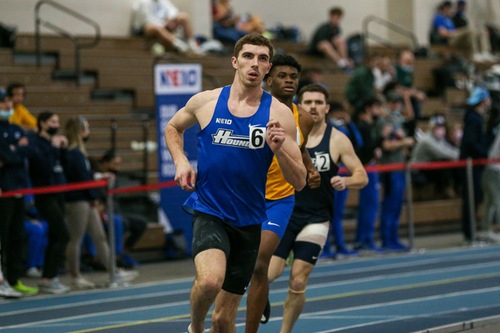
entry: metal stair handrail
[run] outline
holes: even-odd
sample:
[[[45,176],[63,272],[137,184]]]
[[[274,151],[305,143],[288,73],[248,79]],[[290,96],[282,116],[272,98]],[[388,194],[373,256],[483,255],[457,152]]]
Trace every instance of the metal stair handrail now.
[[[35,36],[36,58],[37,67],[41,65],[41,40],[40,31],[41,25],[72,41],[75,47],[75,60],[74,58],[76,81],[79,85],[81,76],[80,65],[80,50],[83,48],[90,48],[94,47],[99,43],[101,36],[101,30],[99,24],[93,20],[71,9],[51,0],[39,0],[35,7]],[[47,5],[67,14],[82,22],[87,24],[95,29],[95,34],[93,39],[87,42],[83,41],[76,35],[61,27],[41,18],[40,13],[40,9],[43,5]]]
[[[365,17],[362,23],[363,28],[363,36],[367,39],[371,39],[385,46],[392,48],[399,48],[399,46],[389,40],[374,33],[369,31],[369,25],[372,23],[377,23],[403,36],[408,38],[411,42],[413,50],[417,50],[418,46],[418,41],[414,33],[399,25],[375,15],[369,15]]]

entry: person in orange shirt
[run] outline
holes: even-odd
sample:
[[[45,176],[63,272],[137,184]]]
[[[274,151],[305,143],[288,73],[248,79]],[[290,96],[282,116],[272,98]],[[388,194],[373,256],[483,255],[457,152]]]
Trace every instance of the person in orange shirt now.
[[[17,125],[21,127],[25,130],[32,131],[36,132],[37,128],[37,120],[23,104],[24,99],[26,94],[26,88],[23,84],[19,83],[12,83],[6,88],[7,94],[13,103],[14,111],[13,115],[9,118],[9,122],[13,124]]]

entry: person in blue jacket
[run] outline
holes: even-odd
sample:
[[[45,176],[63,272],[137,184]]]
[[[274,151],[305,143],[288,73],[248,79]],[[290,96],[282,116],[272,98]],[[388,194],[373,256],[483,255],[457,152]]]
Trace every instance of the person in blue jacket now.
[[[32,187],[43,187],[67,184],[63,169],[66,156],[67,138],[62,135],[57,134],[60,126],[58,115],[50,111],[42,111],[37,118],[37,133],[29,137],[30,142],[29,171]],[[34,198],[35,206],[40,215],[48,224],[48,241],[45,253],[45,260],[42,273],[42,277],[39,286],[40,291],[55,294],[69,293],[70,288],[60,282],[58,277],[60,268],[64,266],[66,246],[69,238],[65,218],[64,193],[47,193],[45,194],[35,194]]]
[[[0,265],[6,278],[0,287],[9,291],[12,296],[33,295],[38,293],[38,289],[26,286],[19,280],[24,272],[22,256],[24,240],[24,201],[23,196],[12,196],[4,198],[0,197],[0,242],[2,263]],[[26,165],[26,158],[29,154],[28,141],[24,132],[19,126],[9,123],[9,119],[13,113],[12,103],[8,97],[5,90],[1,89],[0,94],[0,193],[27,188],[29,183]],[[11,286],[17,293],[12,292]]]

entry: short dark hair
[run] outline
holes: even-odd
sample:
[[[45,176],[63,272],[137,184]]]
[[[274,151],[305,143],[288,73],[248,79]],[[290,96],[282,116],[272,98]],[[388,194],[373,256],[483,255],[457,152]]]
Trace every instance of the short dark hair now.
[[[330,9],[329,14],[331,16],[343,16],[344,14],[344,10],[342,8],[338,7],[334,7]]]
[[[317,83],[313,83],[305,86],[301,88],[297,95],[297,101],[300,103],[302,101],[302,97],[305,92],[318,92],[324,94],[325,98],[328,104],[329,98],[329,94],[327,90],[323,85]]]
[[[359,111],[362,112],[366,111],[366,109],[372,107],[376,105],[382,105],[382,102],[378,97],[374,96],[370,96],[363,101],[362,107],[363,108]]]
[[[6,89],[7,93],[7,94],[9,97],[13,97],[14,94],[14,90],[17,89],[21,88],[25,90],[26,89],[24,84],[16,82],[8,85]]]
[[[273,57],[271,61],[272,62],[272,66],[267,76],[269,76],[272,72],[275,67],[284,66],[289,66],[297,69],[298,73],[300,73],[302,69],[302,67],[298,61],[294,57],[290,55],[278,54]]]
[[[233,54],[234,57],[238,57],[239,53],[242,49],[245,44],[255,45],[260,46],[264,46],[268,47],[269,51],[269,56],[272,60],[274,53],[274,48],[272,44],[269,39],[258,33],[250,33],[240,38],[236,43],[234,47]]]

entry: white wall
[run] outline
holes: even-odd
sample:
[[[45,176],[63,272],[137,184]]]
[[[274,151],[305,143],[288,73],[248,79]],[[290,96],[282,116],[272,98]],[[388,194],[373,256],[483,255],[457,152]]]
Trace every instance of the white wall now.
[[[386,19],[392,19],[401,23],[412,26],[420,45],[426,45],[428,41],[428,35],[431,19],[435,9],[442,0],[298,0],[233,0],[233,5],[238,13],[253,13],[261,15],[269,27],[278,24],[298,26],[303,34],[303,38],[308,40],[316,27],[328,19],[328,10],[334,6],[344,7],[345,15],[342,25],[345,35],[349,35],[361,31],[363,19],[368,15],[376,15]],[[130,11],[131,5],[136,0],[54,0],[84,15],[91,17],[100,24],[104,36],[125,36],[129,34]],[[32,33],[34,29],[34,8],[37,0],[0,0],[0,22],[17,26],[20,33]],[[191,14],[195,33],[206,35],[211,35],[210,21],[211,13],[210,0],[171,0],[180,8]],[[469,14],[476,20],[493,21],[500,25],[500,0],[469,0]],[[73,31],[88,35],[92,32],[85,26],[77,23],[65,16],[54,12],[47,6],[41,13],[54,18],[64,26],[69,27]],[[389,35],[385,29],[375,29],[376,33]],[[406,18],[413,18],[412,22],[406,22]],[[401,17],[397,17],[398,10],[402,13]],[[414,11],[410,16],[407,11]],[[410,1],[412,6],[407,5]]]

